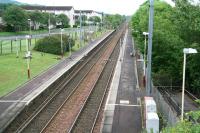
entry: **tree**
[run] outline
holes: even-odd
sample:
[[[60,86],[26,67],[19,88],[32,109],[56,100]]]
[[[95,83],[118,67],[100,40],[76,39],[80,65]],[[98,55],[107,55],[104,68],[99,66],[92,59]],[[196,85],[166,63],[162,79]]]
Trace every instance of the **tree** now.
[[[43,17],[41,12],[37,11],[32,11],[34,12],[30,12],[28,13],[29,17],[33,23],[34,27],[34,29],[36,29],[36,25],[43,22]]]
[[[185,120],[181,122],[182,121],[177,122],[175,126],[171,127],[167,127],[162,130],[162,133],[199,133],[200,131],[200,124],[198,123],[200,119],[200,111],[191,111],[185,115],[187,116],[189,120],[185,119]]]
[[[87,20],[93,22],[94,25],[95,23],[95,25],[101,22],[101,18],[97,16],[93,16],[91,17]]]
[[[17,6],[11,6],[9,7],[8,7],[5,11],[3,15],[3,20],[5,21],[7,25],[12,27],[14,31],[19,31],[28,27],[28,23],[27,18],[28,20],[27,13],[23,9]]]
[[[86,25],[87,17],[86,15],[81,15],[81,18],[82,26],[86,26],[87,24]],[[75,23],[77,24],[75,25],[80,25],[80,16],[76,16],[78,17]]]
[[[69,27],[69,20],[68,16],[67,16],[64,14],[59,14],[57,17],[57,23],[61,23],[62,27]]]
[[[54,14],[50,13],[43,12],[42,15],[42,19],[41,20],[42,24],[48,26],[49,24],[49,19],[50,17],[50,22],[52,25],[56,25],[56,18]]]
[[[157,0],[156,2],[155,0],[154,11],[154,31],[153,35],[152,65],[153,77],[156,77],[161,75],[165,75],[170,79],[177,82],[177,83],[181,83],[182,79],[181,80],[182,68],[182,56],[183,58],[182,50],[184,47],[184,42],[180,37],[178,33],[177,27],[174,23],[173,16],[174,12],[174,8],[173,8],[168,4],[162,1]],[[140,7],[140,9],[133,15],[132,20],[132,28],[134,29],[133,34],[135,38],[137,46],[143,53],[144,51],[144,37],[142,33],[145,31],[148,31],[148,7],[149,3],[147,2]]]
[[[125,21],[125,20],[124,16],[118,15],[120,14],[117,14],[113,15],[106,15],[104,19],[105,26],[106,25],[109,27],[113,28],[117,28],[121,23]]]
[[[0,17],[4,16],[3,15],[3,13],[8,7],[12,6],[12,4],[8,4],[0,3]]]

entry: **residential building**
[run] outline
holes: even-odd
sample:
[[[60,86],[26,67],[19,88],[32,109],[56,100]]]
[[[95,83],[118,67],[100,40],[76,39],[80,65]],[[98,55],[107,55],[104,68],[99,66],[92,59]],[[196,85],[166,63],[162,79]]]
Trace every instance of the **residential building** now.
[[[72,28],[75,23],[74,10],[75,9],[71,6],[32,6],[26,5],[28,6],[22,6],[22,8],[28,11],[39,11],[43,12],[54,13],[55,15],[64,14],[67,16],[68,16],[69,20],[69,24]]]
[[[75,17],[77,20],[80,15],[80,12],[83,16],[84,14],[87,18],[88,19],[91,17],[98,16],[102,21],[102,14],[104,14],[96,11],[90,10],[76,10],[74,11],[75,15]]]

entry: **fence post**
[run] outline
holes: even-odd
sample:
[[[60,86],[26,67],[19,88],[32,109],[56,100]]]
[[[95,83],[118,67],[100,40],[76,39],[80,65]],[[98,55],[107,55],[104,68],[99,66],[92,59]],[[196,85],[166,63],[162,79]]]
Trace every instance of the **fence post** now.
[[[31,44],[32,38],[30,36],[30,50],[31,48],[32,42]]]
[[[13,51],[12,42],[13,42],[11,39],[11,54]]]
[[[21,50],[21,38],[20,40],[20,52]]]
[[[2,53],[2,40],[1,42],[1,55]]]

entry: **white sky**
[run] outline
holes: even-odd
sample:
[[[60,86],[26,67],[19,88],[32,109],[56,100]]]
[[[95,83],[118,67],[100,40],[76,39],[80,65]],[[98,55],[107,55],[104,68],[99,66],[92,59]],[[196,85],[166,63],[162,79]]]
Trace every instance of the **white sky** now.
[[[17,0],[17,1],[26,3],[35,4],[45,5],[52,6],[72,6],[76,9],[89,10],[93,10],[108,13],[113,14],[118,13],[124,15],[133,15],[134,13],[145,0]],[[170,3],[171,0],[164,0]]]

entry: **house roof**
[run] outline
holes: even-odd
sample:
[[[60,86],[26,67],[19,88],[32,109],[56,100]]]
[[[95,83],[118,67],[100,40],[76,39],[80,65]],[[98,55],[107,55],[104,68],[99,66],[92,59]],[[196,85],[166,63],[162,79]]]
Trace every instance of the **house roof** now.
[[[91,10],[75,10],[75,13],[81,13],[79,12],[84,13],[91,13],[95,11]]]
[[[68,10],[68,11],[72,9],[74,7],[70,6],[29,6],[25,5],[27,6],[22,6],[23,9],[30,10]]]

